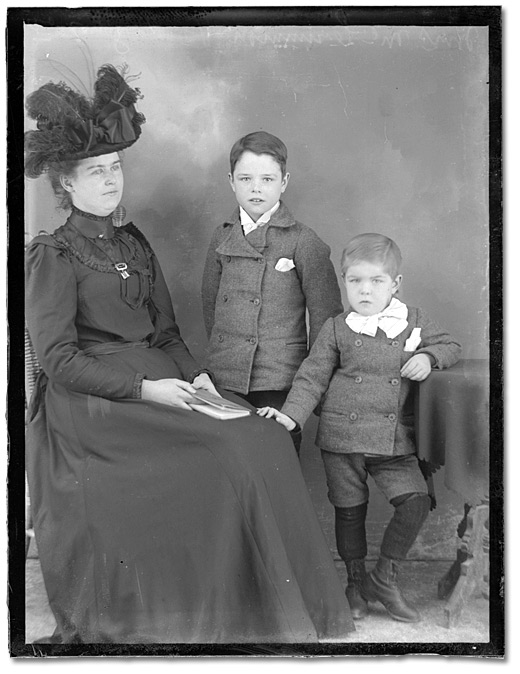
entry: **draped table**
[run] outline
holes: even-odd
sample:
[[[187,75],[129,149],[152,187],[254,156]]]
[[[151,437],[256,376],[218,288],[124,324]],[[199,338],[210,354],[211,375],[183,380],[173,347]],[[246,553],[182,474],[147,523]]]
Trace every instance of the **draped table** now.
[[[443,466],[445,486],[462,497],[465,503],[464,517],[458,529],[460,540],[457,558],[447,574],[438,584],[439,598],[448,598],[445,614],[449,626],[456,624],[469,597],[476,593],[488,596],[488,585],[489,447],[489,360],[465,359],[446,370],[433,370],[427,379],[418,385],[415,403],[416,432],[418,457],[426,463],[432,472]]]

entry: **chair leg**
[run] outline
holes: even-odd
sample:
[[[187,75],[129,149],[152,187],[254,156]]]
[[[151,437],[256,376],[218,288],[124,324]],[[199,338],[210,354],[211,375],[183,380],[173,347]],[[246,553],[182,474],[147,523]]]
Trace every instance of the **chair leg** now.
[[[25,559],[27,560],[29,550],[31,541],[34,537],[34,532],[32,520],[30,513],[28,519],[26,523],[25,538]]]
[[[26,501],[25,524],[25,558],[27,561],[27,558],[30,546],[31,540],[34,536],[33,521],[31,509],[30,505],[30,501],[27,489],[26,494]]]

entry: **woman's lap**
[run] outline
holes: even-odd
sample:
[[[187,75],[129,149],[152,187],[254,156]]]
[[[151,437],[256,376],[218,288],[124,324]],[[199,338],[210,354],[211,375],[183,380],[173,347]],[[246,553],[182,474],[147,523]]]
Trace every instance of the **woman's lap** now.
[[[255,416],[223,422],[200,414],[137,400],[110,401],[49,386],[46,401],[50,443],[40,449],[32,465],[38,481],[49,479],[54,489],[38,496],[42,566],[48,570],[48,588],[64,624],[72,615],[83,638],[130,641],[254,641],[264,640],[315,641],[319,634],[350,630],[350,615],[342,599],[332,599],[330,615],[315,616],[314,605],[323,606],[323,594],[342,593],[309,499],[289,434],[275,422]],[[108,605],[99,613],[99,600],[103,595]],[[314,559],[309,561],[307,548],[313,548]]]

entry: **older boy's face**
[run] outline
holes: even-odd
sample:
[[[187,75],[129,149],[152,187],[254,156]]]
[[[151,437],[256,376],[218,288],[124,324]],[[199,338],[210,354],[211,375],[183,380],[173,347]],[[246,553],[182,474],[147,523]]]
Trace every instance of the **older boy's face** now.
[[[394,279],[387,273],[382,265],[369,262],[362,261],[348,267],[345,274],[344,279],[349,304],[354,311],[364,316],[371,316],[384,310],[390,302],[393,295],[399,287],[402,279],[400,274]]]
[[[235,165],[234,173],[229,175],[229,180],[238,202],[251,218],[256,222],[261,215],[272,208],[279,200],[281,195],[286,189],[289,178],[289,173],[282,177],[280,166],[272,156],[267,154],[258,155],[246,150]]]

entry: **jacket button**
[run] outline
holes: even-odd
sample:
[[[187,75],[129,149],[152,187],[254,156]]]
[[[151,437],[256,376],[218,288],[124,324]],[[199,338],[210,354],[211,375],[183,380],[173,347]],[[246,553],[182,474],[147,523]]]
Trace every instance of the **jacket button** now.
[[[361,376],[357,376],[355,379],[356,384],[357,383],[361,383],[362,382],[362,378]]]
[[[353,412],[349,415],[350,420],[355,421],[358,417],[357,413]]]
[[[390,383],[391,383],[392,386],[397,386],[399,383],[399,379],[395,378],[393,378]]]
[[[228,263],[231,262],[231,256],[227,256],[226,259]]]
[[[255,298],[253,301],[253,302],[255,305],[259,305],[260,303],[260,302],[259,298]]]
[[[388,419],[391,421],[395,421],[396,419],[396,415],[394,413],[390,413],[388,416]]]
[[[224,338],[223,335],[219,335],[218,337],[218,341],[221,342],[223,342]]]
[[[256,339],[255,337],[251,337],[249,340],[249,341],[251,344],[255,344],[256,343]]]
[[[360,339],[356,339],[354,343],[356,347],[357,345],[358,347],[362,345],[362,340]]]
[[[226,295],[223,296],[223,301],[226,302],[228,301],[228,296]]]
[[[394,347],[398,347],[399,345],[399,341],[397,340],[393,340],[391,344]]]

